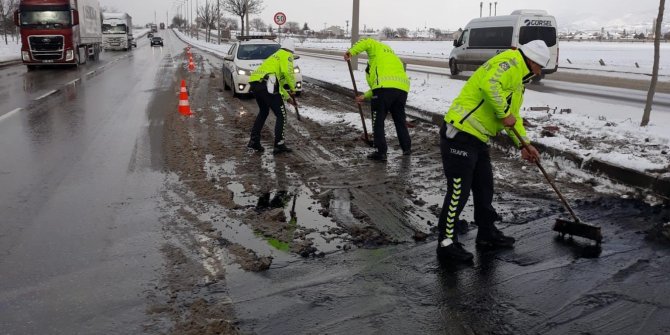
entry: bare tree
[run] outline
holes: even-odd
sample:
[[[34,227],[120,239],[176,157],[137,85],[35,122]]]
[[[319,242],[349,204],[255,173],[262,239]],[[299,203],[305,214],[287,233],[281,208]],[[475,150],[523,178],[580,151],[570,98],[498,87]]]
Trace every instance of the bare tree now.
[[[298,22],[290,21],[288,22],[286,22],[286,24],[285,28],[288,32],[292,34],[296,34],[299,33],[300,29],[300,26]]]
[[[198,11],[198,17],[197,21],[203,26],[201,27],[206,29],[206,34],[205,38],[208,43],[211,39],[211,28],[215,25],[216,21],[215,12],[215,7],[216,7],[214,3],[210,3],[206,1],[204,6],[201,6]]]
[[[398,27],[397,32],[399,36],[399,37],[403,38],[407,38],[409,34],[409,29],[405,28],[399,28]]]
[[[263,31],[267,28],[267,24],[261,19],[259,18],[255,18],[251,20],[250,24],[253,29],[257,31]]]
[[[658,74],[660,53],[659,48],[660,50],[661,27],[663,20],[663,16],[665,0],[660,0],[658,16],[656,22],[654,37],[654,60],[651,81],[649,90],[647,95],[647,99],[643,115],[641,122],[641,126],[646,126],[649,124],[651,108],[658,78]]]
[[[395,35],[395,30],[389,27],[384,27],[382,30],[382,36],[384,36],[386,38],[393,38]]]
[[[220,21],[223,26],[229,28],[227,29],[236,30],[238,29],[238,23],[235,19],[227,17],[222,17]]]
[[[13,31],[15,31],[13,20],[13,14],[18,8],[19,4],[19,0],[0,0],[0,21],[3,37],[4,35],[5,44],[8,44],[8,33],[14,35]]]
[[[248,14],[259,14],[263,9],[263,0],[222,0],[222,6],[225,11],[230,13],[240,18],[241,28],[240,26],[241,35],[244,35],[245,17]]]

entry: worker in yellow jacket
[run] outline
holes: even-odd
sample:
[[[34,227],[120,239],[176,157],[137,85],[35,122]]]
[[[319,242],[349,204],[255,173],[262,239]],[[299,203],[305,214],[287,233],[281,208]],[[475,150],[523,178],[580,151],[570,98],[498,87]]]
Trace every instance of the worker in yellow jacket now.
[[[477,247],[502,248],[512,248],[516,239],[504,235],[493,223],[500,219],[492,205],[493,195],[493,178],[488,144],[489,138],[507,127],[514,127],[529,144],[519,111],[523,101],[524,85],[533,76],[541,76],[541,69],[549,62],[550,52],[544,41],[534,40],[517,48],[505,51],[493,57],[475,71],[465,84],[446,114],[440,131],[441,151],[444,171],[448,185],[441,213],[438,222],[438,239],[437,254],[439,259],[463,262],[471,262],[474,256],[464,249],[454,232],[454,227],[472,191],[474,202],[474,220],[478,228],[476,243]],[[522,158],[531,162],[539,160],[541,154],[530,144],[528,148],[521,151]],[[520,147],[519,141],[512,132],[508,131],[510,138]]]
[[[367,156],[370,160],[386,161],[388,148],[385,137],[384,121],[388,112],[392,115],[403,156],[411,154],[411,140],[406,124],[405,106],[410,86],[409,80],[407,76],[402,62],[388,45],[370,38],[364,38],[357,42],[344,54],[345,61],[363,52],[367,52],[368,60],[366,71],[366,79],[370,89],[363,94],[356,97],[356,101],[359,105],[366,100],[371,100],[372,119],[374,138],[374,146],[378,150]]]
[[[276,117],[273,155],[293,151],[285,145],[284,133],[287,119],[284,101],[291,99],[291,103],[295,104],[295,87],[296,83],[294,75],[293,56],[295,49],[294,41],[286,38],[281,44],[281,48],[265,60],[249,77],[250,89],[253,93],[259,107],[259,111],[251,131],[250,140],[247,147],[260,152],[265,151],[260,142],[262,129],[271,109]]]

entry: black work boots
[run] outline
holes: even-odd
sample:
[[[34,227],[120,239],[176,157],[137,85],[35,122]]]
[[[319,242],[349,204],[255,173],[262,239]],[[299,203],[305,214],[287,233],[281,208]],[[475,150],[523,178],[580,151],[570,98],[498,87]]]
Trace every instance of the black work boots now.
[[[278,144],[280,145],[276,145],[273,150],[273,154],[289,153],[293,151],[293,150],[289,148],[284,144]]]
[[[457,241],[453,241],[449,239],[446,239],[439,243],[436,251],[438,256],[439,260],[444,261],[451,261],[465,263],[471,263],[473,259],[473,254],[464,249],[463,244]]]
[[[508,236],[506,236],[499,230],[494,226],[490,228],[479,228],[476,239],[476,246],[486,248],[512,248],[515,242],[515,238]]]
[[[387,156],[386,154],[375,151],[367,156],[368,159],[376,161],[385,161],[387,160]]]
[[[259,152],[263,152],[264,150],[264,149],[260,143],[252,140],[250,140],[247,145],[247,148],[249,148]]]

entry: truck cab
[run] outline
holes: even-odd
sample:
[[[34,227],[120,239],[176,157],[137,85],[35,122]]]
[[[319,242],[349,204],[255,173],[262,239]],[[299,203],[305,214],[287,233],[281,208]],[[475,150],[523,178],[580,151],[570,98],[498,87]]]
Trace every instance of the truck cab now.
[[[66,64],[77,65],[85,63],[88,59],[97,60],[101,49],[102,35],[98,0],[81,0],[74,2],[67,0],[22,0],[14,14],[14,22],[19,27],[22,45],[21,50],[21,60],[31,69],[38,65],[49,65]]]

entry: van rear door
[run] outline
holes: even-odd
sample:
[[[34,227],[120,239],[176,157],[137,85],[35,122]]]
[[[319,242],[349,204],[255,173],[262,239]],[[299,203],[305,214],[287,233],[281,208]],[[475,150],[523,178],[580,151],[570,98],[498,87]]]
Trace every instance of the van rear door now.
[[[520,46],[534,40],[542,40],[546,43],[550,50],[551,55],[550,60],[546,68],[549,72],[553,72],[557,65],[556,59],[558,52],[556,23],[554,18],[550,16],[546,17],[527,17],[523,19],[519,28],[519,37],[518,42]]]

